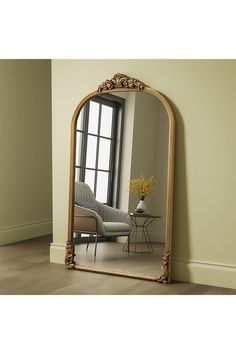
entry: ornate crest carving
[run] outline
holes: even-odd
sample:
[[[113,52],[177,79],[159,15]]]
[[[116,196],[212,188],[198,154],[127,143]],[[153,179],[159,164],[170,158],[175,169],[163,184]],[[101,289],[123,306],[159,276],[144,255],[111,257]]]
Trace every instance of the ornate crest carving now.
[[[145,84],[138,80],[134,78],[128,77],[127,75],[119,73],[118,73],[114,75],[112,79],[102,82],[102,84],[98,86],[98,92],[115,89],[118,88],[132,89],[136,89],[143,90],[145,86]]]
[[[164,255],[162,259],[163,259],[163,266],[161,268],[162,273],[157,279],[158,282],[162,283],[166,283],[168,282],[169,270],[170,259],[171,253],[168,253]]]
[[[75,266],[74,255],[75,257],[74,251],[74,247],[71,241],[67,241],[66,248],[65,265],[65,267],[69,269],[73,269]]]

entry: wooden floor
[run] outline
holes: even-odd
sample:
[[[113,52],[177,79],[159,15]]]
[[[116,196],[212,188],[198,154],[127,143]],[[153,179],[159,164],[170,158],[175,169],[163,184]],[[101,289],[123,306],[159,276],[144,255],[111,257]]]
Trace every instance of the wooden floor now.
[[[175,282],[171,284],[165,285],[154,282],[92,273],[79,271],[73,271],[65,269],[63,265],[49,263],[49,247],[51,240],[51,236],[47,236],[0,247],[0,294],[13,295],[25,294],[29,295],[42,294],[50,294],[54,295],[59,294],[64,295],[69,294],[74,295],[78,294],[89,295],[114,295],[146,295],[150,294],[169,295],[198,295],[202,294],[207,295],[231,295],[236,294],[236,290],[188,283],[181,283]]]

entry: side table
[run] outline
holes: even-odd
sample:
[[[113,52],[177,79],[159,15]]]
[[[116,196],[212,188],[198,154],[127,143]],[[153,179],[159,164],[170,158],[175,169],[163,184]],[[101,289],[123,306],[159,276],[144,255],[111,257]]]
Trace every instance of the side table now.
[[[128,243],[128,239],[126,242],[123,247],[123,251],[139,253],[151,253],[153,252],[153,248],[150,239],[149,235],[148,230],[149,225],[155,220],[159,218],[161,218],[161,216],[157,216],[149,214],[139,213],[130,213],[131,223],[132,223],[129,240],[129,246]],[[141,242],[138,242],[138,230],[141,229]]]

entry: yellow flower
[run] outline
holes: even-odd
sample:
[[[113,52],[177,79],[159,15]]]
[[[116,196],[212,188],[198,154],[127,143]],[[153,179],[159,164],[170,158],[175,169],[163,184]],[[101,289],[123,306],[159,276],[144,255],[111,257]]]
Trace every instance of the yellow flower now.
[[[141,175],[139,178],[135,178],[130,180],[130,191],[135,194],[139,196],[140,199],[143,199],[148,196],[152,193],[154,189],[154,185],[156,180],[154,176],[151,176],[147,178],[145,178]]]

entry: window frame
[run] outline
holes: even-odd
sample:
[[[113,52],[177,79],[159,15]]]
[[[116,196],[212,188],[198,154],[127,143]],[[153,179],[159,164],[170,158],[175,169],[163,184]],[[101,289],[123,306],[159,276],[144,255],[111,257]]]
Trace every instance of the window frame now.
[[[108,177],[107,200],[105,204],[114,207],[118,207],[119,203],[119,194],[120,174],[122,147],[123,127],[125,104],[125,99],[111,94],[105,94],[93,97],[85,104],[81,117],[83,120],[81,129],[76,129],[76,133],[81,133],[82,137],[81,146],[80,165],[75,160],[75,170],[79,169],[79,180],[83,182],[85,181],[85,174],[86,170],[90,170],[95,171],[94,184],[94,193],[96,197],[97,180],[98,172],[101,171],[108,172]],[[101,121],[101,115],[102,105],[108,106],[113,108],[111,134],[111,138],[100,135]],[[110,150],[109,168],[106,170],[98,168],[98,161],[99,155],[100,139],[106,139],[111,141]],[[90,101],[99,103],[98,128],[97,134],[92,133],[88,133]],[[86,167],[87,146],[88,140],[88,136],[93,136],[97,137],[96,155],[95,168]]]

